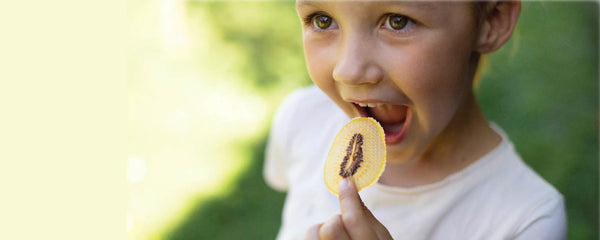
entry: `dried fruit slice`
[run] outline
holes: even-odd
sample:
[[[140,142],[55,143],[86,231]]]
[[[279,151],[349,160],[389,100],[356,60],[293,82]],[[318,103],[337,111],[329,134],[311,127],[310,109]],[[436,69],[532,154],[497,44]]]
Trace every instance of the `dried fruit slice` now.
[[[385,164],[386,151],[385,144],[385,135],[383,129],[377,121],[372,118],[361,117],[352,119],[349,123],[344,126],[337,135],[330,149],[325,163],[324,174],[325,185],[337,196],[339,182],[346,177],[352,177],[359,191],[377,181],[383,171]]]

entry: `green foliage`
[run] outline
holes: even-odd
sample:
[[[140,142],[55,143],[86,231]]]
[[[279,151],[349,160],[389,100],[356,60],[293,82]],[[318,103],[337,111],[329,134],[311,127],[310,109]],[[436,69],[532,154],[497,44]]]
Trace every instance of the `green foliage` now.
[[[263,150],[266,142],[266,136],[263,136],[257,143],[241,144],[241,148],[249,150],[251,157],[250,167],[239,176],[238,183],[229,195],[212,199],[198,204],[188,215],[184,221],[165,237],[174,240],[207,239],[217,240],[244,239],[274,239],[281,221],[281,211],[285,194],[276,192],[267,187],[262,179],[262,167],[264,156]]]
[[[281,91],[282,86],[309,84],[310,80],[304,66],[304,60],[302,53],[302,46],[300,22],[297,18],[293,2],[289,1],[279,2],[231,2],[227,3],[215,1],[215,2],[189,3],[190,14],[201,12],[207,14],[216,31],[212,32],[224,42],[230,44],[241,51],[235,53],[243,59],[239,66],[235,66],[235,71],[239,72],[240,76],[250,82],[260,91],[267,95],[271,91]]]
[[[525,2],[516,34],[503,49],[491,55],[489,67],[483,76],[477,94],[486,115],[504,129],[513,141],[518,151],[526,162],[565,196],[569,227],[568,239],[597,239],[598,213],[598,39],[598,5],[593,2],[580,3],[558,2]]]
[[[569,239],[597,239],[598,212],[598,6],[596,2],[525,2],[516,34],[504,48],[490,56],[490,63],[476,94],[487,116],[503,128],[514,142],[517,149],[527,163],[564,195],[568,214]],[[208,15],[215,34],[232,47],[237,49],[244,63],[231,69],[237,72],[262,94],[266,94],[269,100],[278,102],[289,90],[309,83],[302,53],[300,26],[292,2],[195,2],[189,4],[189,13],[202,12]],[[251,165],[239,178],[239,183],[230,195],[199,203],[186,219],[168,235],[168,239],[273,239],[279,226],[284,195],[266,187],[261,177],[264,146],[264,139],[258,144],[241,144],[242,148],[249,146],[253,153]]]

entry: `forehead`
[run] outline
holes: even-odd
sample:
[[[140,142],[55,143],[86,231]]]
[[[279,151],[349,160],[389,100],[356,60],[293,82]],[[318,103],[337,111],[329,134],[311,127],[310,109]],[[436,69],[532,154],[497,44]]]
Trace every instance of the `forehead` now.
[[[297,11],[300,16],[305,16],[310,13],[322,11],[332,15],[338,22],[353,21],[356,23],[368,24],[368,20],[380,17],[382,14],[395,13],[405,15],[427,27],[436,26],[446,26],[454,24],[464,25],[463,18],[472,15],[470,10],[470,3],[463,1],[397,1],[383,1],[365,0],[361,1],[347,0],[328,0],[324,1],[306,0],[296,0],[296,7]]]
[[[351,1],[345,0],[328,0],[324,1],[314,0],[296,0],[296,8],[300,10],[300,9],[312,7],[324,7],[329,5],[350,4],[355,4],[367,6],[400,6],[404,7],[417,8],[421,10],[430,11],[438,10],[444,6],[448,2],[436,1],[425,0],[407,1],[390,1],[368,0],[362,0],[358,1],[352,0]]]
[[[340,23],[350,24],[349,22],[368,24],[369,20],[379,18],[384,14],[395,13],[407,16],[426,27],[450,27],[457,24],[463,27],[473,24],[473,13],[472,8],[473,2],[455,0],[443,1],[384,1],[364,0],[360,1],[352,0],[327,0],[323,1],[307,0],[296,0],[296,8],[298,15],[302,17],[315,12],[324,12],[332,16]]]
[[[458,7],[468,5],[468,2],[450,1],[386,1],[364,0],[360,1],[350,0],[327,0],[323,1],[309,0],[296,0],[296,10],[300,16],[313,12],[323,11],[331,15],[339,21],[351,19],[355,20],[362,19],[364,20],[375,17],[388,13],[397,13],[405,15],[426,25],[437,22],[447,22],[451,16],[462,15],[467,14],[464,7]]]

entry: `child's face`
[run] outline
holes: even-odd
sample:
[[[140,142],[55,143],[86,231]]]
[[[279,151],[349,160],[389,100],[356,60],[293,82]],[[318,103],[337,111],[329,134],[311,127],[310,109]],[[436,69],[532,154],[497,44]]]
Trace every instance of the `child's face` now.
[[[304,20],[303,35],[304,47],[309,73],[313,81],[350,117],[368,116],[373,117],[381,123],[386,133],[386,141],[390,160],[404,162],[416,157],[447,127],[452,119],[459,118],[467,96],[472,93],[472,81],[475,64],[473,51],[476,40],[476,23],[471,3],[465,2],[369,2],[315,1],[297,0],[298,15]],[[372,106],[363,108],[358,104],[367,104]]]

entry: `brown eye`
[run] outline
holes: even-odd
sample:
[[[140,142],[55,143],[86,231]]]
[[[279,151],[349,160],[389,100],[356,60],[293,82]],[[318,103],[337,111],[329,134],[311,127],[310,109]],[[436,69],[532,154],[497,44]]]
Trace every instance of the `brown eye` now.
[[[409,20],[407,17],[400,15],[389,15],[386,20],[386,26],[394,30],[401,30],[407,25]]]
[[[330,27],[332,23],[332,18],[328,16],[324,15],[318,15],[313,18],[313,25],[318,28],[321,29],[326,29]]]

